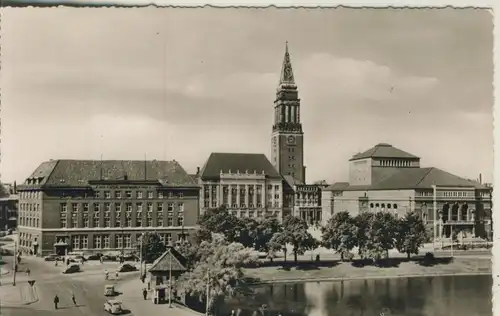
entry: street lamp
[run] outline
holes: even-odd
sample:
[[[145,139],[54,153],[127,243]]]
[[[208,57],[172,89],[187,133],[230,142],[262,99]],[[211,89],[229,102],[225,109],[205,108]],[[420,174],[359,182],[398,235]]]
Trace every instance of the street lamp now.
[[[437,193],[437,189],[436,185],[432,185],[433,191],[433,252],[435,253],[436,250],[435,243],[437,236]]]
[[[143,276],[142,266],[143,256],[143,241],[144,233],[141,233],[140,237],[139,235],[140,249],[140,278],[144,277]]]

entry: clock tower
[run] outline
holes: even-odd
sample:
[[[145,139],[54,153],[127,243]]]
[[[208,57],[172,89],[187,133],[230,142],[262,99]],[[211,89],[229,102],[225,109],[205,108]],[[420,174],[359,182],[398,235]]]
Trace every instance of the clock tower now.
[[[305,184],[304,148],[303,133],[302,126],[300,122],[300,101],[292,69],[290,55],[288,51],[288,44],[286,43],[285,53],[280,76],[280,79],[276,94],[276,99],[274,102],[274,123],[272,129],[271,141],[272,147],[271,157],[272,163],[280,174],[284,176],[289,175]]]

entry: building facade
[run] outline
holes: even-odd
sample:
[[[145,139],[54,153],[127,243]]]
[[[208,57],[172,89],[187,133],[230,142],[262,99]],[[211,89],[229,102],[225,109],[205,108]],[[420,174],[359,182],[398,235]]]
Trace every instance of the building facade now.
[[[207,210],[224,206],[234,215],[238,217],[273,217],[281,220],[285,212],[291,208],[290,197],[284,196],[284,180],[268,160],[264,154],[213,153],[212,153],[199,172],[197,178],[201,187],[200,209],[202,214]]]
[[[288,51],[288,46],[287,44],[281,72],[279,85],[277,89],[276,96],[274,103],[274,123],[272,127],[271,144],[272,142],[271,155],[271,162],[278,172],[283,176],[288,175],[298,180],[302,183],[306,183],[304,160],[304,135],[300,118],[300,102],[291,64],[290,55]]]
[[[0,198],[0,230],[4,230],[6,231],[11,229],[15,229],[17,227],[18,211],[18,195],[13,194],[6,197]]]
[[[419,213],[423,221],[432,229],[436,220],[437,238],[448,238],[453,234],[463,237],[474,237],[489,238],[491,231],[492,188],[475,181],[464,179],[437,168],[421,168],[420,163],[420,158],[396,148],[388,144],[379,144],[369,150],[353,156],[350,160],[350,183],[340,182],[325,189],[322,194],[323,208],[323,214],[328,214],[323,219],[324,224],[335,212],[348,211],[353,217],[363,212],[391,212],[397,217],[402,217],[408,212],[413,211]]]
[[[22,251],[39,255],[45,255],[56,252],[73,251],[103,252],[111,250],[119,250],[128,251],[136,249],[136,242],[143,232],[156,231],[166,243],[185,238],[194,231],[199,214],[199,187],[177,161],[100,161],[78,160],[53,160],[41,164],[19,188],[19,246]]]

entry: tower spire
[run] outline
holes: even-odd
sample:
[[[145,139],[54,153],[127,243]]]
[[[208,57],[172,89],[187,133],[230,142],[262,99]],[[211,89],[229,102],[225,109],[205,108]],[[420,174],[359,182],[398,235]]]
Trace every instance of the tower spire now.
[[[285,53],[283,61],[282,66],[280,77],[280,87],[289,88],[296,88],[291,62],[290,56],[288,48],[288,43],[286,40],[285,47]]]

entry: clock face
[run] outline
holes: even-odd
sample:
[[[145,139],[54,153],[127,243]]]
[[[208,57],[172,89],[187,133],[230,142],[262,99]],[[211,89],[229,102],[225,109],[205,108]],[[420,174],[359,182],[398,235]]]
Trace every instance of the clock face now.
[[[291,135],[287,137],[287,143],[290,144],[295,144],[295,137]]]

